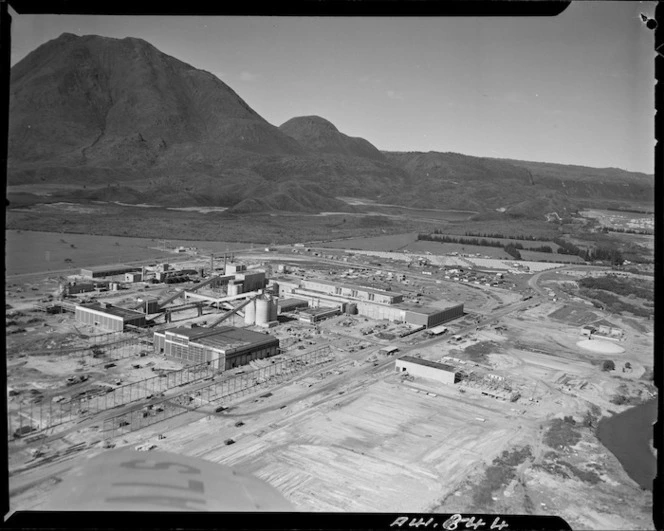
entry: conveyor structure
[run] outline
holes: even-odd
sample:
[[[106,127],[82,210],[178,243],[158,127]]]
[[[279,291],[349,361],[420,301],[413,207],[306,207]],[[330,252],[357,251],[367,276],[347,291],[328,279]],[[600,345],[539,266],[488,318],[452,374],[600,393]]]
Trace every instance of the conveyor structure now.
[[[255,295],[252,297],[250,297],[237,306],[228,311],[223,314],[217,319],[212,322],[213,323],[208,324],[208,328],[212,328],[216,326],[246,306],[260,295]]]

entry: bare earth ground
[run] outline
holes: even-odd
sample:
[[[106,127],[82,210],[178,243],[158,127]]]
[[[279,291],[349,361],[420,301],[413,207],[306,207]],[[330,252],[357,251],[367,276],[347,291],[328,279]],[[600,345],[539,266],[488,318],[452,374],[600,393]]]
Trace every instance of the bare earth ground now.
[[[449,324],[451,331],[437,343],[423,343],[423,333],[392,342],[361,334],[362,328],[381,324],[354,316],[349,327],[342,326],[345,316],[322,323],[317,330],[298,322],[283,323],[271,332],[283,338],[295,336],[309,347],[327,340],[335,347],[336,364],[269,390],[273,396],[261,398],[265,390],[231,403],[232,409],[220,414],[206,407],[115,439],[115,445],[133,447],[147,441],[159,448],[242,468],[274,485],[300,511],[456,512],[467,511],[542,514],[559,514],[575,529],[651,529],[651,493],[641,490],[596,438],[592,429],[582,425],[584,416],[594,404],[602,415],[627,409],[610,401],[617,392],[644,399],[649,391],[641,377],[652,364],[652,324],[644,320],[608,316],[596,308],[567,299],[554,301],[534,300],[530,308],[514,312],[475,329],[474,317],[493,318],[499,306],[516,303],[521,295],[506,290],[472,287],[454,283],[437,284],[416,272],[407,271],[417,285],[401,286],[412,297],[417,290],[424,305],[441,298],[464,301],[473,315]],[[67,476],[66,448],[81,443],[80,453],[102,452],[103,434],[89,427],[50,444],[49,456],[60,451],[60,456],[10,478],[13,508],[40,508],[54,485]],[[383,345],[395,343],[426,359],[456,358],[455,365],[477,378],[450,386],[422,379],[407,381],[393,373],[393,362],[377,357],[382,364],[374,367],[370,360]],[[625,327],[624,352],[613,359],[618,370],[606,374],[598,365],[606,356],[579,349],[580,324],[590,313]],[[56,385],[56,379],[77,369],[76,359],[62,358],[56,364],[45,357],[11,358],[14,379]],[[488,484],[486,474],[503,452],[530,447],[531,453],[482,498]],[[580,441],[554,448],[545,442],[554,418],[574,417]],[[74,332],[71,317],[49,316],[38,337]],[[13,292],[7,302],[25,311],[54,284],[33,291],[23,282],[25,300]],[[107,375],[133,381],[150,373],[147,369],[129,370],[129,360]],[[507,384],[511,389],[505,401],[480,394],[484,391],[500,394]],[[463,341],[454,341],[448,336],[465,329]],[[629,360],[632,371],[619,370]],[[512,403],[509,398],[515,391],[521,395]],[[224,441],[232,438],[236,443],[225,446]],[[504,380],[490,380],[490,373]]]

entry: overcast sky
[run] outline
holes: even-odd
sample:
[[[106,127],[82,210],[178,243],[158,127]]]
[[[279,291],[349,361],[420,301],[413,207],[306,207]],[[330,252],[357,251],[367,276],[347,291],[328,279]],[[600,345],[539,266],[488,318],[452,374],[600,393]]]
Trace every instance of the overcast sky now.
[[[580,2],[571,4],[560,16],[549,18],[397,18],[167,17],[33,16],[12,14],[12,63],[16,63],[37,46],[65,32],[123,38],[127,36],[143,38],[165,53],[217,75],[268,121],[277,126],[295,116],[318,114],[334,123],[342,133],[365,138],[380,149],[399,151],[449,151],[472,155],[617,168],[652,173],[654,166],[654,34],[640,21],[640,12],[653,16],[655,2]]]

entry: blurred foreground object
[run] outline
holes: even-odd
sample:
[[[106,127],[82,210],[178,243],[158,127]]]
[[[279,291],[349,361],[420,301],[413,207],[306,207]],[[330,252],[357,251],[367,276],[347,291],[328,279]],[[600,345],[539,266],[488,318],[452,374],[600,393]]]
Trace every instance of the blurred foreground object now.
[[[75,466],[64,480],[57,487],[47,503],[40,510],[59,511],[293,511],[291,504],[274,488],[262,480],[228,467],[197,458],[185,457],[172,453],[157,451],[143,452],[130,449],[118,449],[107,451],[84,459],[82,463]]]

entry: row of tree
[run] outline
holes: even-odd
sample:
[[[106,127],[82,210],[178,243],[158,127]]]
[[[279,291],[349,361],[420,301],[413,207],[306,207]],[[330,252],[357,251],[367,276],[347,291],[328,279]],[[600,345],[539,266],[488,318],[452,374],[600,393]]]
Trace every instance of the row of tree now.
[[[484,239],[456,237],[440,234],[435,232],[432,234],[418,234],[417,239],[425,241],[435,241],[445,243],[452,243],[466,245],[473,245],[498,248],[503,248],[511,256],[517,259],[522,259],[518,250],[524,250],[524,246],[519,242],[510,242],[506,244],[500,242]],[[550,253],[554,253],[550,246],[539,246],[541,247],[530,248],[526,249],[528,250]]]
[[[623,255],[620,250],[613,248],[608,248],[600,247],[593,249],[583,249],[570,242],[558,237],[553,239],[553,242],[557,244],[559,247],[557,252],[560,254],[575,255],[579,256],[588,262],[601,261],[605,261],[610,263],[613,265],[622,265],[624,261]]]
[[[594,249],[583,249],[570,242],[558,237],[552,240],[559,246],[557,254],[576,255],[588,262],[601,261],[609,262],[613,265],[622,265],[624,261],[622,254],[618,249],[601,247]],[[434,234],[418,234],[416,239],[424,241],[434,241],[444,243],[451,243],[465,245],[474,245],[487,247],[502,248],[509,254],[516,259],[522,259],[519,250],[524,250],[523,245],[519,242],[510,242],[506,244],[492,240],[472,238],[456,237],[442,234],[434,230]],[[552,247],[544,245],[539,247],[525,249],[528,250],[549,253],[553,253]]]
[[[631,294],[650,301],[654,301],[654,290],[651,283],[647,284],[643,283],[639,283],[633,280],[621,279],[611,275],[599,277],[587,277],[583,278],[578,281],[579,286],[590,289],[598,289],[614,293],[625,297]]]
[[[645,229],[628,229],[616,227],[604,227],[601,231],[605,233],[611,232],[624,233],[644,235],[653,235],[654,233],[653,231]]]
[[[479,232],[466,231],[465,234],[467,236],[471,236],[488,238],[513,239],[519,240],[542,241],[549,241],[550,237],[543,236],[527,235],[509,236],[499,233],[477,233]],[[439,230],[436,230],[435,233],[443,233]]]

